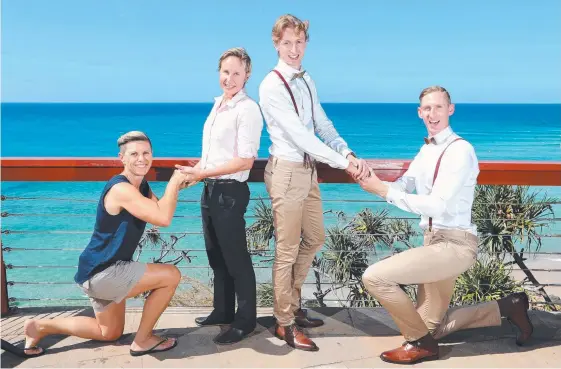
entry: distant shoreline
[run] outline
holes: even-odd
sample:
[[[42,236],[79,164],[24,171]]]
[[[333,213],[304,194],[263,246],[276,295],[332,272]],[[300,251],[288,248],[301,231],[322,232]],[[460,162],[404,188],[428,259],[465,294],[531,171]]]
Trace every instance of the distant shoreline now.
[[[2,105],[14,104],[25,105],[45,105],[58,104],[62,105],[67,104],[74,104],[78,105],[95,104],[103,105],[114,104],[148,104],[160,105],[181,104],[213,104],[212,100],[210,99],[205,101],[191,101],[187,102],[181,101],[168,101],[154,102],[148,101],[144,102],[140,101],[118,101],[112,102],[94,101],[90,102],[80,101],[57,101],[53,102],[15,101],[1,101]],[[454,102],[455,105],[463,105],[461,106],[472,105],[476,106],[483,105],[561,105],[561,102]],[[322,105],[326,104],[327,105],[418,105],[418,102],[345,102],[321,101]]]

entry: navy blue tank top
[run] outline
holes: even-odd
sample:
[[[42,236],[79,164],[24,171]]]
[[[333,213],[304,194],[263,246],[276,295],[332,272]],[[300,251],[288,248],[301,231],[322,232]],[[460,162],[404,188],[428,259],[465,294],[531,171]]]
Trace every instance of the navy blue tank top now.
[[[134,216],[124,209],[117,215],[112,215],[107,212],[104,205],[104,199],[109,190],[115,185],[122,182],[130,183],[124,175],[116,175],[110,179],[103,189],[97,208],[96,222],[94,228],[93,234],[89,243],[80,256],[78,266],[78,270],[74,278],[76,283],[82,284],[88,280],[94,275],[105,269],[118,261],[127,261],[131,260],[145,229],[146,223]],[[143,196],[149,197],[151,192],[147,181],[143,180],[139,189]]]

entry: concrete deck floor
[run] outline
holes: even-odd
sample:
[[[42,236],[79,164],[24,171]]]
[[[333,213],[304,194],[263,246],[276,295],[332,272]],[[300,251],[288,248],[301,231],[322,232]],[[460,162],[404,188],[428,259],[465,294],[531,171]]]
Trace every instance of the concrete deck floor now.
[[[197,327],[194,321],[195,317],[207,314],[210,310],[206,308],[168,308],[157,323],[156,330],[158,334],[179,337],[179,343],[177,347],[167,352],[139,357],[129,356],[129,347],[139,323],[141,310],[135,307],[127,310],[125,333],[117,342],[105,343],[63,336],[51,336],[41,341],[41,346],[47,349],[47,353],[39,358],[22,359],[4,351],[0,357],[2,367],[218,367],[329,367],[333,368],[400,367],[380,361],[379,354],[385,350],[395,348],[403,341],[392,320],[384,310],[379,308],[357,309],[332,308],[314,309],[311,314],[325,319],[326,325],[308,331],[320,348],[319,352],[306,352],[294,350],[272,335],[273,322],[271,309],[260,309],[257,329],[252,335],[240,343],[229,346],[216,346],[211,339],[221,331],[219,327]],[[530,315],[535,327],[534,336],[527,346],[519,347],[514,344],[515,328],[505,321],[501,327],[474,329],[455,333],[441,340],[441,360],[414,365],[421,367],[561,367],[561,315],[532,310]],[[78,315],[93,315],[92,309],[71,309],[67,308],[47,308],[21,309],[16,314],[2,318],[2,339],[23,347],[22,325],[28,317],[49,318]]]

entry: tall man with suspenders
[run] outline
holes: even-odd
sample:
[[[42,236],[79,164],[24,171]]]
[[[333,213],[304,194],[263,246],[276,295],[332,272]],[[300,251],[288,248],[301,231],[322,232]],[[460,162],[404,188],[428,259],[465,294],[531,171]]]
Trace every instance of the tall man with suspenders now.
[[[420,92],[418,114],[426,126],[429,136],[403,176],[391,183],[381,181],[374,173],[359,182],[362,188],[385,198],[387,202],[401,209],[421,216],[420,226],[424,231],[424,246],[408,250],[373,264],[364,272],[363,281],[368,292],[376,298],[390,314],[406,340],[402,347],[381,353],[381,359],[390,363],[410,364],[424,360],[439,359],[437,340],[457,330],[480,327],[501,325],[501,316],[509,319],[520,331],[516,341],[518,345],[524,344],[532,334],[533,328],[527,313],[529,303],[526,293],[516,293],[498,300],[469,306],[448,309],[453,292],[456,278],[474,264],[477,255],[478,241],[476,226],[472,223],[471,214],[475,188],[479,171],[477,157],[471,144],[454,133],[449,125],[449,118],[454,112],[455,107],[447,90],[439,86],[432,86]],[[415,306],[400,287],[403,284],[418,284],[417,302]]]
[[[322,325],[323,321],[309,317],[301,307],[301,289],[317,250],[322,246],[325,240],[322,205],[315,167],[316,160],[346,171],[357,179],[370,173],[363,160],[357,159],[327,117],[319,102],[315,84],[307,72],[300,68],[308,39],[308,24],[291,15],[284,15],[277,19],[272,32],[273,42],[279,56],[278,64],[264,79],[259,88],[260,104],[271,140],[270,157],[265,170],[265,184],[272,201],[276,243],[275,259],[273,268],[274,312],[276,320],[275,335],[294,348],[315,352],[319,348],[307,336],[301,328],[312,328]]]

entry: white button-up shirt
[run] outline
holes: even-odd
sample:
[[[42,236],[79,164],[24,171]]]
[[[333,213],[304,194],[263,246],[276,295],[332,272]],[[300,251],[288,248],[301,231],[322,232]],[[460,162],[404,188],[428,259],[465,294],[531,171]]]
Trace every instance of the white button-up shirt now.
[[[236,157],[245,158],[255,158],[259,149],[261,132],[263,127],[263,119],[258,104],[247,95],[244,88],[229,101],[223,104],[223,95],[215,98],[215,103],[204,125],[201,161],[200,169],[212,169],[225,164]],[[233,174],[213,177],[223,179],[234,179],[241,182],[247,181],[250,170],[245,170]]]
[[[479,172],[478,161],[474,149],[470,143],[464,140],[456,141],[447,149],[442,158],[437,178],[433,186],[433,178],[438,158],[445,148],[458,137],[449,127],[434,136],[436,144],[425,144],[411,163],[409,168],[403,176],[393,183],[386,182],[390,187],[386,197],[387,201],[406,211],[421,215],[420,227],[425,230],[428,226],[428,218],[432,217],[433,229],[457,229],[467,231],[477,235],[477,230],[471,219],[472,204],[474,199],[474,192]],[[412,194],[415,190],[417,194]]]
[[[303,77],[308,84],[312,93],[314,114],[316,126],[315,131],[319,138],[314,133],[314,126],[312,118],[312,104],[309,91],[300,77],[292,81],[292,76],[300,71],[291,67],[280,59],[275,69],[279,71],[286,80],[294,96],[298,109],[297,113],[289,93],[280,78],[274,72],[270,72],[261,83],[259,89],[259,103],[265,119],[272,144],[269,149],[270,154],[281,159],[296,162],[303,162],[305,152],[318,161],[325,163],[335,168],[346,169],[350,163],[346,157],[351,151],[345,141],[341,138],[331,122],[327,117],[319,101],[315,84],[307,72]]]

